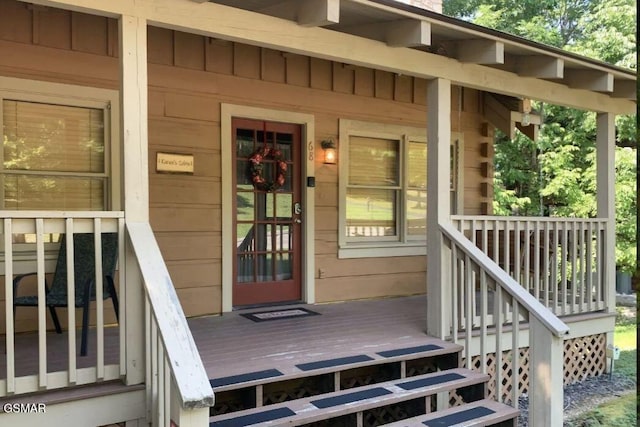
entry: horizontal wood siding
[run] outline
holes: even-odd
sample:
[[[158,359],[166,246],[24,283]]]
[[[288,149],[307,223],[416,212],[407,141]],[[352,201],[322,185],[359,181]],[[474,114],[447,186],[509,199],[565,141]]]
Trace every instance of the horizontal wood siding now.
[[[316,234],[316,297],[318,302],[421,293],[425,290],[425,256],[417,256],[394,259],[337,259],[338,185],[337,167],[323,164],[319,141],[330,138],[338,142],[338,126],[340,118],[414,126],[426,126],[426,80],[374,70],[158,28],[150,27],[148,33],[150,216],[155,233],[187,315],[191,316],[221,312],[221,211],[220,104],[229,103],[313,114],[315,118]],[[117,21],[47,8],[32,6],[12,0],[0,1],[0,75],[110,88],[118,88]],[[464,133],[465,158],[476,160],[481,144],[491,139],[481,136],[482,120],[480,92],[454,88],[452,96],[452,131]],[[479,214],[489,198],[482,197],[478,183],[488,181],[478,164],[466,161],[464,165],[465,214]],[[194,175],[172,175],[155,173],[157,152],[188,153],[194,156]],[[319,278],[319,269],[324,270],[323,278]]]

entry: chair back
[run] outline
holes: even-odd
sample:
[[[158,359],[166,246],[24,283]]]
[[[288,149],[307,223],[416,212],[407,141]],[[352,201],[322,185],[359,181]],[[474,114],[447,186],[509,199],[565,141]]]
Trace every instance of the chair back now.
[[[76,306],[81,306],[84,299],[86,285],[91,281],[95,282],[95,250],[93,233],[75,233],[74,238],[74,256],[75,302]],[[102,249],[103,293],[103,298],[111,297],[111,289],[107,284],[107,277],[114,278],[118,254],[118,233],[101,233]],[[67,268],[66,235],[61,235],[60,248],[56,266],[49,294],[67,295]],[[95,286],[93,286],[90,299],[95,300]]]

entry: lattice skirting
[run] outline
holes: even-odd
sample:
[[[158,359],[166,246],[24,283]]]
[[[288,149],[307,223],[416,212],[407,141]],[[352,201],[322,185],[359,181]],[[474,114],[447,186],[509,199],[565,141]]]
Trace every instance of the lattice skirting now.
[[[597,334],[588,336],[565,340],[564,345],[564,384],[567,385],[584,380],[589,377],[594,377],[604,373],[606,364],[606,334]],[[512,354],[511,350],[502,353],[502,359],[499,365],[502,371],[502,401],[510,403],[511,399],[511,392],[514,386],[518,386],[520,394],[528,392],[529,382],[529,347],[519,349],[519,367],[517,376],[513,376],[511,364]],[[492,399],[496,398],[496,386],[495,382],[496,372],[496,353],[487,354],[486,372],[490,375],[491,379],[488,385],[488,397]],[[472,356],[472,370],[481,371],[481,356]],[[452,403],[458,403],[456,398],[452,395]],[[460,366],[466,366],[465,358]]]

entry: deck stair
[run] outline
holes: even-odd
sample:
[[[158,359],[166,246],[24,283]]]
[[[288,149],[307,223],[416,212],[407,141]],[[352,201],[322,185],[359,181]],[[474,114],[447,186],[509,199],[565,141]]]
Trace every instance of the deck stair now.
[[[290,365],[280,364],[271,368],[245,372],[237,375],[213,378],[211,382],[216,398],[216,406],[211,410],[210,427],[302,425],[335,427],[392,425],[397,426],[423,425],[434,426],[464,425],[469,426],[514,426],[519,412],[514,408],[485,399],[488,375],[458,367],[462,346],[433,339],[426,339],[424,344],[356,354],[335,354],[336,358],[314,360],[292,361]]]

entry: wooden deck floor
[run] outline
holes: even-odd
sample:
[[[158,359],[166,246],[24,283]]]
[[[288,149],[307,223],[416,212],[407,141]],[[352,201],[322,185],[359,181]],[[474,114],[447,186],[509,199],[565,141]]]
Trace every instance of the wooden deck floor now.
[[[187,320],[210,379],[263,369],[278,368],[285,373],[296,364],[336,357],[426,344],[433,340],[426,335],[426,296],[420,296],[316,305],[298,305],[237,311],[218,316],[196,318]],[[37,334],[16,334],[16,376],[36,374],[38,367],[38,345]],[[66,369],[68,363],[67,334],[56,334],[50,331],[47,335],[47,371],[52,372]],[[290,308],[304,307],[320,314],[313,316],[254,322],[240,314]],[[107,327],[105,331],[105,363],[117,363],[119,351],[117,327]],[[86,357],[77,357],[78,367],[95,366],[95,331],[91,330],[89,352]],[[0,334],[0,379],[6,378],[5,336]]]
[[[266,311],[261,309],[238,311],[215,317],[191,319],[189,323],[204,364],[210,378],[215,378],[234,375],[249,371],[276,368],[285,373],[296,364],[349,355],[427,344],[433,339],[426,336],[426,296],[410,297],[348,302],[331,304],[286,306],[281,308],[304,307],[320,314],[313,316],[256,322],[243,317],[242,313]]]

